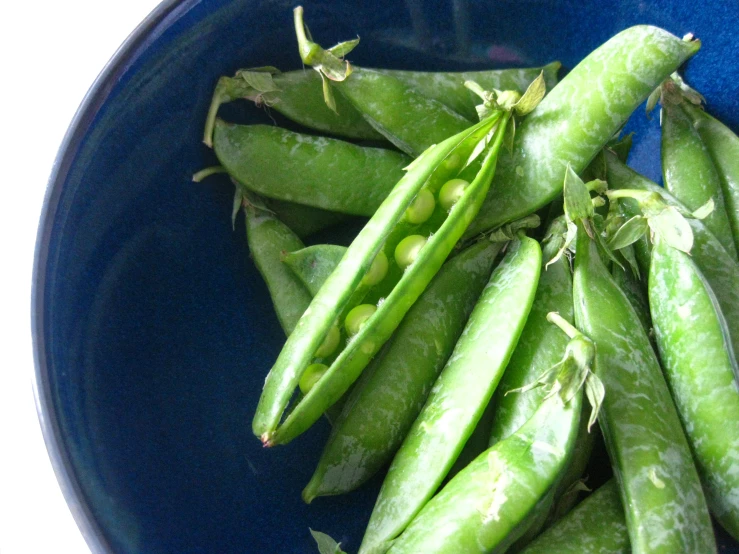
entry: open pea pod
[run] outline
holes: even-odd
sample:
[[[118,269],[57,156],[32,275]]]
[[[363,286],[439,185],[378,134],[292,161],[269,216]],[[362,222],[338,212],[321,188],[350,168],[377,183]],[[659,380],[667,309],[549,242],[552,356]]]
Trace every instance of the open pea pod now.
[[[431,148],[409,166],[406,173],[352,243],[338,266],[315,297],[288,340],[266,380],[253,422],[253,430],[266,446],[288,442],[311,426],[325,410],[341,397],[388,338],[440,267],[477,212],[491,181],[509,117],[508,112],[497,111],[483,121]],[[338,350],[324,357],[327,368],[325,373],[281,424],[282,416],[299,379],[308,366],[316,363],[316,353],[333,328],[341,326],[350,337]],[[458,179],[466,167],[479,169],[470,183]],[[467,162],[484,153],[481,165],[467,166]],[[449,194],[451,188],[459,194]]]
[[[443,481],[484,412],[510,358],[523,328],[532,304],[541,269],[541,249],[534,239],[523,236],[512,241],[504,258],[494,271],[447,363],[436,382],[423,409],[414,423],[392,463],[379,494],[360,548],[360,554],[382,554],[425,505]]]
[[[603,262],[595,240],[597,232],[588,216],[572,217],[578,226],[573,284],[575,315],[578,328],[597,343],[595,372],[603,382],[605,393],[600,422],[607,450],[619,486],[632,548],[635,553],[716,552],[715,540],[706,502],[695,465],[673,401],[648,336],[630,302],[617,285]],[[565,208],[567,213],[570,193],[580,198],[574,179],[573,189],[565,188]],[[589,205],[590,199],[581,180],[579,186],[585,198],[579,201]]]
[[[584,553],[611,554],[629,554],[631,550],[624,514],[619,495],[619,490],[616,481],[612,479],[600,487],[582,502],[571,512],[543,533],[519,554],[580,554]]]
[[[724,197],[719,177],[711,157],[700,135],[683,107],[685,102],[674,81],[668,80],[662,85],[661,136],[661,148],[662,170],[665,188],[690,210],[696,210],[712,199],[715,209],[704,219],[704,223],[732,256],[736,258],[736,250],[728,214],[725,208]]]
[[[466,231],[470,236],[534,212],[561,194],[567,161],[577,173],[583,171],[594,157],[624,124],[632,112],[673,72],[687,59],[697,52],[700,46],[699,41],[686,41],[654,26],[640,25],[627,29],[616,35],[586,57],[550,92],[518,128],[512,154],[502,156],[496,176],[478,217]]]
[[[739,373],[725,320],[711,288],[690,256],[672,247],[656,236],[653,244],[649,277],[649,303],[662,365],[699,470],[709,507],[714,515],[731,535],[739,540],[739,472]]]
[[[403,168],[412,162],[410,158],[398,152],[381,148],[363,147],[340,140],[306,135],[267,125],[234,125],[218,120],[215,125],[214,150],[220,162],[229,174],[248,189],[270,198],[347,214],[371,216],[390,193],[394,185],[404,175]]]
[[[363,484],[389,461],[400,445],[421,409],[436,379],[450,355],[470,313],[489,277],[494,260],[504,244],[485,240],[474,244],[446,262],[407,314],[383,350],[368,366],[348,398],[346,406],[332,431],[313,476],[302,493],[307,503],[317,496],[346,493]]]
[[[456,476],[426,504],[389,549],[390,554],[453,553],[483,554],[506,551],[525,531],[529,516],[548,500],[548,494],[556,485],[561,473],[571,457],[577,435],[582,407],[583,383],[588,379],[595,352],[595,344],[579,333],[569,342],[564,360],[551,369],[549,377],[539,376],[548,386],[548,393],[530,419],[512,435],[489,448]]]
[[[726,209],[730,223],[735,245],[739,250],[739,137],[728,127],[698,107],[686,102],[682,107],[691,118],[713,161],[720,180]]]
[[[688,223],[692,231],[693,241],[691,255],[713,290],[727,323],[734,352],[739,352],[739,264],[726,250],[718,240],[699,219],[689,218]],[[636,172],[624,164],[612,153],[605,151],[608,185],[612,190],[632,189],[655,193],[668,205],[687,211],[685,207],[664,189]],[[649,256],[648,245],[639,240],[637,254],[641,253],[639,261],[645,276],[649,271]],[[635,201],[625,198],[618,201],[620,206],[631,217],[642,214]]]
[[[212,147],[212,132],[220,105],[241,98],[253,101],[258,106],[263,105],[275,110],[295,122],[320,132],[351,139],[368,140],[384,140],[384,136],[374,129],[354,107],[349,100],[340,95],[335,98],[336,112],[329,108],[323,100],[321,78],[316,72],[303,70],[279,72],[273,67],[239,70],[234,77],[221,77],[215,88],[204,135],[204,142]],[[475,81],[487,90],[514,90],[523,93],[542,70],[549,90],[557,83],[557,73],[561,65],[558,61],[542,67],[456,72],[429,72],[377,69],[375,71],[397,79],[413,90],[444,105],[473,122],[477,120],[476,105],[479,101],[464,85],[464,81]]]

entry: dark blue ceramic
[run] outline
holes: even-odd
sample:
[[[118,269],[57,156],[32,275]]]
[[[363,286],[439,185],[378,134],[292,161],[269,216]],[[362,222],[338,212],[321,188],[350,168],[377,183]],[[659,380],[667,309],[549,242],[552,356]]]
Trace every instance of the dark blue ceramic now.
[[[311,474],[328,430],[324,421],[291,445],[265,451],[251,434],[250,423],[264,377],[284,341],[266,290],[248,256],[242,225],[231,231],[231,187],[224,182],[193,184],[189,176],[216,160],[200,141],[206,110],[216,78],[242,67],[275,65],[287,70],[300,67],[292,26],[291,0],[167,0],[144,21],[107,66],[86,97],[64,140],[50,181],[38,237],[33,310],[38,404],[42,426],[61,486],[90,547],[96,552],[139,553],[315,553],[308,527],[327,532],[355,552],[382,476],[353,494],[303,505],[299,493]],[[613,34],[635,23],[657,24],[679,35],[692,31],[704,40],[703,49],[687,69],[687,80],[706,95],[713,112],[736,127],[739,123],[739,5],[735,1],[633,0],[590,2],[567,0],[427,1],[336,1],[306,2],[306,19],[323,45],[360,34],[363,42],[351,56],[357,64],[410,69],[441,69],[540,64],[559,58],[567,69]],[[638,132],[631,163],[651,177],[659,179],[657,121],[647,121],[641,109],[630,126]],[[234,120],[269,121],[255,108],[231,106],[225,114]],[[453,4],[468,10],[455,33]]]

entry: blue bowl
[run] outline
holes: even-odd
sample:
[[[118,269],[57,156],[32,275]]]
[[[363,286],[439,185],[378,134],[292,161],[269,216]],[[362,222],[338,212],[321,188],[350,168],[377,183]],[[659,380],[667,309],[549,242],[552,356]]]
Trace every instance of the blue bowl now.
[[[49,185],[38,237],[33,302],[37,397],[41,422],[58,478],[82,532],[94,552],[148,553],[315,552],[308,527],[327,532],[355,552],[381,482],[381,475],[351,495],[302,503],[299,493],[311,474],[329,429],[323,421],[289,446],[265,451],[251,434],[250,422],[265,376],[284,341],[266,289],[249,258],[242,227],[232,230],[229,216],[233,190],[226,184],[193,184],[190,176],[216,159],[200,140],[211,92],[218,77],[244,67],[275,65],[284,69],[300,68],[292,26],[292,2],[236,0],[167,0],[155,10],[124,44],[91,88],[63,141]],[[324,45],[360,34],[363,43],[351,56],[357,64],[412,69],[442,69],[541,64],[557,58],[570,68],[611,35],[635,23],[653,23],[679,35],[690,31],[705,39],[703,49],[687,69],[687,80],[704,93],[714,114],[736,127],[739,122],[739,67],[737,59],[739,3],[686,0],[587,2],[567,0],[468,2],[467,35],[454,35],[452,2],[435,0],[422,3],[423,25],[437,38],[416,41],[408,10],[389,0],[306,2],[306,20]],[[659,129],[639,111],[629,125],[637,132],[631,164],[651,177],[659,180]],[[263,112],[250,107],[232,107],[231,116],[248,121],[269,121]],[[468,50],[464,59],[458,55],[460,44]]]

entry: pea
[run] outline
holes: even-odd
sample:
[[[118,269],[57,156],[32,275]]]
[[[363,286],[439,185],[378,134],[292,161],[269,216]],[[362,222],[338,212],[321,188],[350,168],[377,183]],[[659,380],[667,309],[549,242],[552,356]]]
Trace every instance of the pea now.
[[[418,224],[425,222],[431,217],[435,207],[435,200],[433,194],[427,189],[422,189],[406,211],[405,216],[409,223]]]
[[[320,358],[325,358],[330,356],[335,352],[338,347],[340,342],[341,334],[337,326],[330,327],[330,329],[324,341],[315,353],[315,357]]]
[[[427,241],[426,237],[419,235],[410,235],[398,243],[394,254],[396,262],[401,269],[405,269],[415,262],[424,246],[426,245]]]
[[[328,366],[320,363],[312,364],[307,367],[301,376],[299,382],[299,388],[303,394],[307,394],[313,387],[328,369]]]
[[[369,270],[363,279],[363,283],[368,286],[373,286],[379,284],[384,279],[388,272],[389,264],[388,259],[384,252],[381,250],[375,258]]]
[[[446,182],[441,188],[439,192],[439,204],[447,211],[451,209],[463,195],[465,190],[469,186],[468,182],[462,179],[453,179]]]
[[[377,311],[377,306],[370,304],[362,304],[353,308],[346,317],[345,322],[345,328],[347,333],[350,337],[356,335],[361,329],[372,315]]]
[[[502,157],[489,193],[477,219],[467,229],[466,236],[470,237],[536,211],[556,198],[562,191],[566,162],[570,162],[575,172],[580,173],[624,124],[632,112],[672,73],[701,48],[698,41],[685,41],[656,27],[640,25],[622,31],[586,57],[547,95],[537,107],[518,127],[511,155]]]

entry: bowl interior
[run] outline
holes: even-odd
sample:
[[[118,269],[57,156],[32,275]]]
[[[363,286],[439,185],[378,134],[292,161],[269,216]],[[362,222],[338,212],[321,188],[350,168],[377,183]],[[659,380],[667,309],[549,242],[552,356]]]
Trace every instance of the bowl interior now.
[[[250,422],[264,379],[284,340],[266,289],[249,258],[241,221],[233,231],[229,218],[233,191],[227,181],[190,182],[192,173],[215,162],[215,156],[200,142],[205,115],[216,78],[242,67],[274,65],[286,70],[300,67],[292,26],[292,2],[239,0],[185,1],[164,3],[122,49],[93,89],[64,143],[50,187],[39,236],[35,298],[38,395],[50,448],[71,503],[77,505],[93,547],[118,552],[315,552],[308,527],[329,533],[352,552],[357,548],[382,476],[346,497],[320,498],[308,507],[299,499],[327,436],[328,425],[322,421],[289,446],[265,450],[251,434]],[[350,58],[359,65],[430,70],[542,64],[558,58],[567,69],[616,32],[636,23],[653,23],[680,35],[690,31],[705,39],[703,49],[687,70],[688,81],[705,94],[713,112],[736,128],[739,123],[739,65],[734,62],[739,29],[719,21],[738,21],[737,3],[708,3],[700,9],[690,0],[649,2],[627,0],[602,3],[541,0],[467,1],[466,33],[456,34],[451,1],[361,2],[323,0],[305,2],[306,18],[315,37],[325,45],[360,34],[362,42]],[[659,181],[659,127],[640,110],[628,127],[637,132],[631,162],[638,170]],[[252,106],[229,106],[224,116],[246,122],[270,122],[268,115]],[[428,29],[427,41],[416,40],[413,27]],[[418,6],[424,18],[412,20],[410,12]]]

